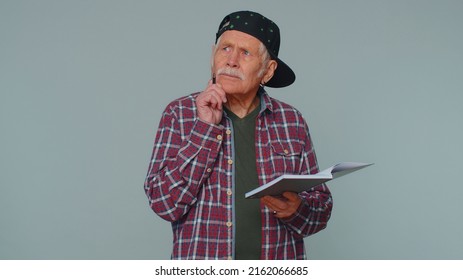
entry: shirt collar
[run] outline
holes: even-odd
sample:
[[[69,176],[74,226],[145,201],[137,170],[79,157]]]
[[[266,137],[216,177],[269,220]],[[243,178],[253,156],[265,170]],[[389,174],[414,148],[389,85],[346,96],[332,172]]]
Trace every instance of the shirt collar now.
[[[261,114],[266,110],[273,111],[273,109],[272,102],[270,97],[263,87],[259,87],[258,94],[260,98],[261,106],[260,114]]]

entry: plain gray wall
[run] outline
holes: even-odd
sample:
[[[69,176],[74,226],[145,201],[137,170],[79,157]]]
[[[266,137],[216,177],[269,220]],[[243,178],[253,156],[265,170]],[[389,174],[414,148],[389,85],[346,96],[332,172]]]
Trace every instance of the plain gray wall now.
[[[36,1],[0,0],[0,259],[167,259],[170,255],[172,237],[170,224],[157,217],[149,208],[143,185],[161,112],[170,100],[204,88],[209,78],[210,50],[219,21],[230,12],[243,9],[255,10],[276,21],[282,32],[281,58],[293,68],[297,75],[296,84],[284,89],[268,89],[271,95],[296,106],[308,120],[321,169],[342,161],[375,162],[373,166],[330,183],[335,205],[328,229],[305,239],[310,259],[463,259],[462,186],[460,175],[462,167],[463,119],[463,1],[438,0],[352,1],[301,0],[297,1],[120,1],[109,0],[91,1]]]

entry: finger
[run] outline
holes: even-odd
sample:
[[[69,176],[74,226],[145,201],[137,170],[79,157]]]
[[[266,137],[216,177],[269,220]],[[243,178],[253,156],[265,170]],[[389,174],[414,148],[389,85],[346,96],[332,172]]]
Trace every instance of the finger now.
[[[302,202],[302,198],[296,193],[292,192],[285,192],[283,195],[287,201],[288,205],[289,203],[290,207],[292,207],[296,209],[299,207]]]
[[[198,104],[198,105],[203,106],[209,106],[214,102],[213,100],[214,98],[212,94],[209,90],[206,90],[200,94],[197,98],[196,100]]]
[[[299,197],[297,193],[291,192],[285,192],[281,195],[287,199],[292,202],[297,202],[299,199]]]
[[[279,218],[287,218],[291,216],[292,216],[295,211],[294,210],[290,208],[286,209],[279,208],[275,205],[271,204],[267,204],[267,200],[262,199],[262,201],[264,204],[270,211],[273,215],[274,217]]]
[[[212,88],[222,100],[223,103],[226,103],[227,101],[226,93],[225,92],[220,84],[214,84],[211,86],[211,90]]]
[[[263,197],[262,199],[261,197],[261,201],[268,209],[269,207],[270,211],[277,211],[282,209],[277,209],[277,207],[271,203],[269,199],[267,198],[269,197]]]
[[[265,206],[267,206],[276,218],[288,218],[292,216],[296,212],[301,201],[297,194],[293,193],[289,193],[288,197],[292,199],[296,199],[294,202],[285,197],[282,199],[270,196],[266,196],[261,199]],[[292,194],[296,194],[295,198]]]
[[[213,93],[211,93],[208,97],[210,106],[211,108],[216,109],[222,110],[222,99],[217,95]]]
[[[227,101],[226,94],[221,85],[219,84],[212,84],[211,80],[210,80],[207,87],[203,92],[204,93],[212,93],[216,94],[221,98],[223,103],[226,103]]]
[[[288,206],[288,204],[284,201],[274,197],[270,196],[265,196],[263,199],[264,204],[265,204],[270,208],[279,211],[285,210]]]

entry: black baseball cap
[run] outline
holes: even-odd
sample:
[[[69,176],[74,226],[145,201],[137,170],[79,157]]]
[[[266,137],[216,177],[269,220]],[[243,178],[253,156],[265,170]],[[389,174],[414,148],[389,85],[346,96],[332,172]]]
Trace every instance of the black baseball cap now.
[[[266,86],[277,88],[289,86],[295,81],[295,75],[291,68],[278,57],[278,55],[280,44],[280,32],[278,27],[274,22],[258,13],[250,11],[239,11],[230,14],[225,17],[220,24],[216,37],[216,42],[221,35],[226,31],[230,30],[234,30],[246,33],[258,39],[265,45],[272,59],[277,61],[278,65],[273,76],[266,84]]]

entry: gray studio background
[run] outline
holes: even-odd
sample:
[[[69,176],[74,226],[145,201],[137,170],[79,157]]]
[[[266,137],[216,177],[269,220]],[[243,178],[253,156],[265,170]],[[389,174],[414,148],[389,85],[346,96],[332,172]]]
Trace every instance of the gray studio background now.
[[[461,174],[463,154],[463,105],[463,1],[376,0],[334,1],[204,1],[50,1],[0,0],[0,259],[169,259],[172,241],[170,224],[157,217],[148,206],[143,185],[161,112],[170,100],[204,88],[209,78],[210,51],[216,29],[223,16],[235,10],[248,9],[260,12],[277,22],[282,30],[281,58],[293,68],[297,75],[296,84],[284,89],[268,89],[271,95],[294,105],[305,115],[310,127],[321,169],[342,161],[375,162],[373,166],[330,183],[335,205],[327,230],[305,239],[310,259],[463,259],[463,215]]]

